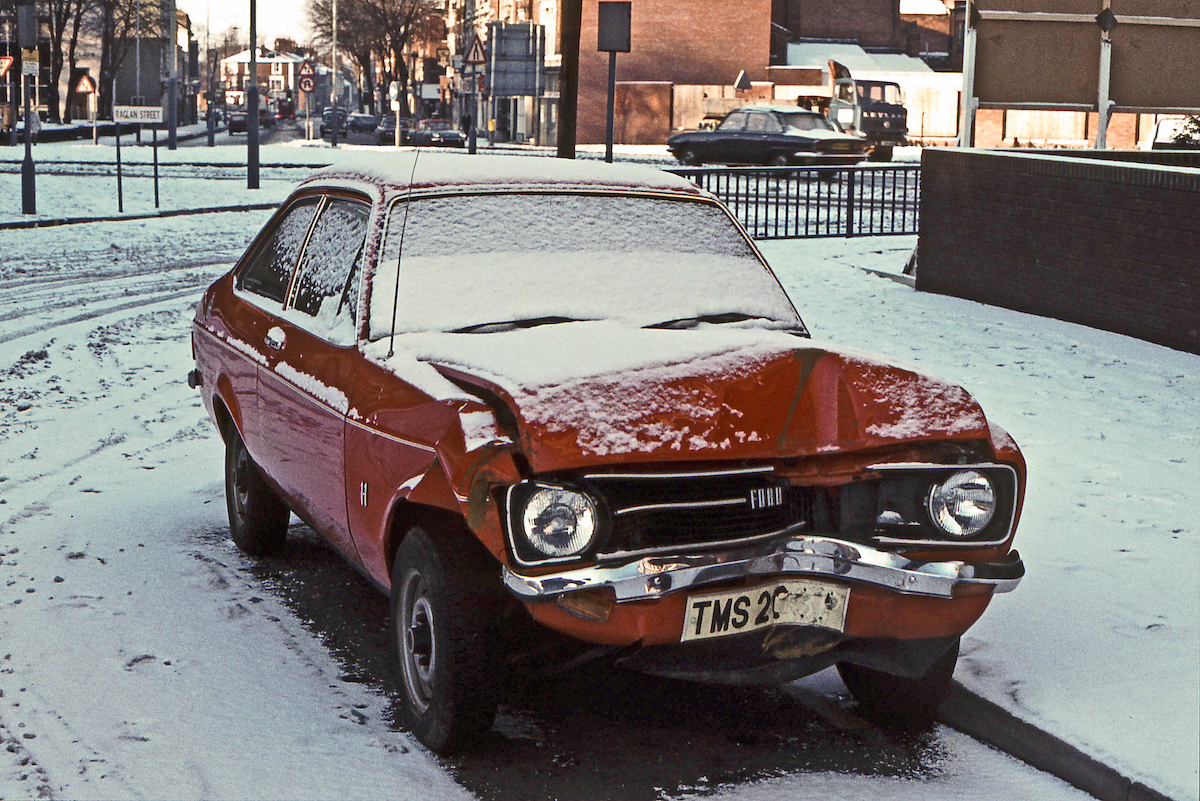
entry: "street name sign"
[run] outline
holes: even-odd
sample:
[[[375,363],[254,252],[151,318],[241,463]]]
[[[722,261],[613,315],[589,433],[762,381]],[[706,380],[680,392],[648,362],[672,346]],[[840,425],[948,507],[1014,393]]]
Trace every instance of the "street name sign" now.
[[[158,106],[113,106],[113,122],[125,122],[149,124],[161,124],[163,120],[163,109]]]

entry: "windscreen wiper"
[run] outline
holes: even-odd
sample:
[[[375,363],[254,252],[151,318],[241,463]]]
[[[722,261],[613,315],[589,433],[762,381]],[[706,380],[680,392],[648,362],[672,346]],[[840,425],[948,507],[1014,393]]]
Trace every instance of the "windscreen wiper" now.
[[[556,316],[542,317],[475,324],[451,330],[450,333],[491,333],[508,331],[562,323],[587,321],[575,318]]]
[[[679,329],[690,328],[702,323],[720,324],[738,322],[754,319],[771,319],[765,317],[736,312],[727,312],[725,313],[713,314],[691,317],[679,318],[644,326],[651,329]]]

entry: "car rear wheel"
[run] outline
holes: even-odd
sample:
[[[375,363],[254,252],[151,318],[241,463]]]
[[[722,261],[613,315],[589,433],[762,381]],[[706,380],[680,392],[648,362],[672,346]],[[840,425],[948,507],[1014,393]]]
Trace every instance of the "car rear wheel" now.
[[[837,668],[842,680],[860,705],[864,717],[889,727],[907,729],[924,728],[936,719],[937,709],[951,682],[959,651],[959,640],[954,643],[920,678],[908,678],[894,675],[849,663],[838,663]]]
[[[279,549],[285,542],[290,510],[264,481],[258,467],[250,456],[236,427],[231,426],[226,445],[225,471],[226,497],[231,537],[240,550],[252,556],[263,556]]]
[[[498,704],[501,674],[495,593],[479,559],[472,558],[480,547],[465,533],[451,530],[435,536],[416,526],[405,537],[397,553],[392,576],[391,600],[392,644],[399,663],[399,679],[405,695],[403,706],[405,725],[418,740],[432,750],[442,754],[460,752],[479,740],[492,728]]]
[[[868,156],[868,160],[876,162],[890,162],[893,157],[893,146],[886,146],[878,145],[871,150]]]

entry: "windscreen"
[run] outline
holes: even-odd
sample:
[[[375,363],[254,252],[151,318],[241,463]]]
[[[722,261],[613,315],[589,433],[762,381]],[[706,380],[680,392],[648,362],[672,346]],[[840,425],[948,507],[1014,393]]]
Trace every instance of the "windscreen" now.
[[[785,129],[792,131],[834,130],[833,126],[824,116],[808,113],[791,113],[781,115]]]
[[[377,339],[391,332],[394,302],[395,332],[452,331],[496,323],[545,319],[618,320],[642,326],[715,315],[766,318],[789,326],[802,327],[789,300],[739,229],[721,208],[710,203],[645,197],[555,193],[470,195],[395,201],[391,208],[370,299],[370,338]]]

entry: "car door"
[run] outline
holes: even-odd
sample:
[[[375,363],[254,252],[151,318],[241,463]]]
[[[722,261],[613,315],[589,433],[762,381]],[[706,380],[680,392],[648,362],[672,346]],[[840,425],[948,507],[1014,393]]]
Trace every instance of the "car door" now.
[[[266,438],[258,400],[259,370],[271,349],[268,342],[284,306],[295,266],[317,210],[320,198],[308,197],[297,201],[279,215],[259,238],[239,269],[234,291],[240,302],[234,305],[236,312],[227,315],[225,322],[229,329],[229,345],[244,358],[238,363],[246,368],[231,373],[236,409],[232,409],[243,440],[254,461],[270,474],[266,460]]]
[[[778,147],[778,141],[782,134],[782,128],[773,114],[766,112],[752,112],[747,115],[746,132],[744,140],[744,160],[749,163],[760,164],[767,164]]]
[[[724,163],[741,163],[743,159],[741,141],[745,134],[745,127],[748,114],[744,112],[736,111],[727,115],[713,132],[711,153],[703,158],[707,161],[714,161]]]
[[[294,508],[350,559],[358,559],[348,529],[344,480],[344,429],[348,406],[348,389],[355,375],[358,356],[355,319],[363,247],[371,205],[363,198],[333,195],[322,198],[290,284],[286,305],[267,337],[266,364],[259,369],[258,403],[263,430],[263,467],[287,495]]]

